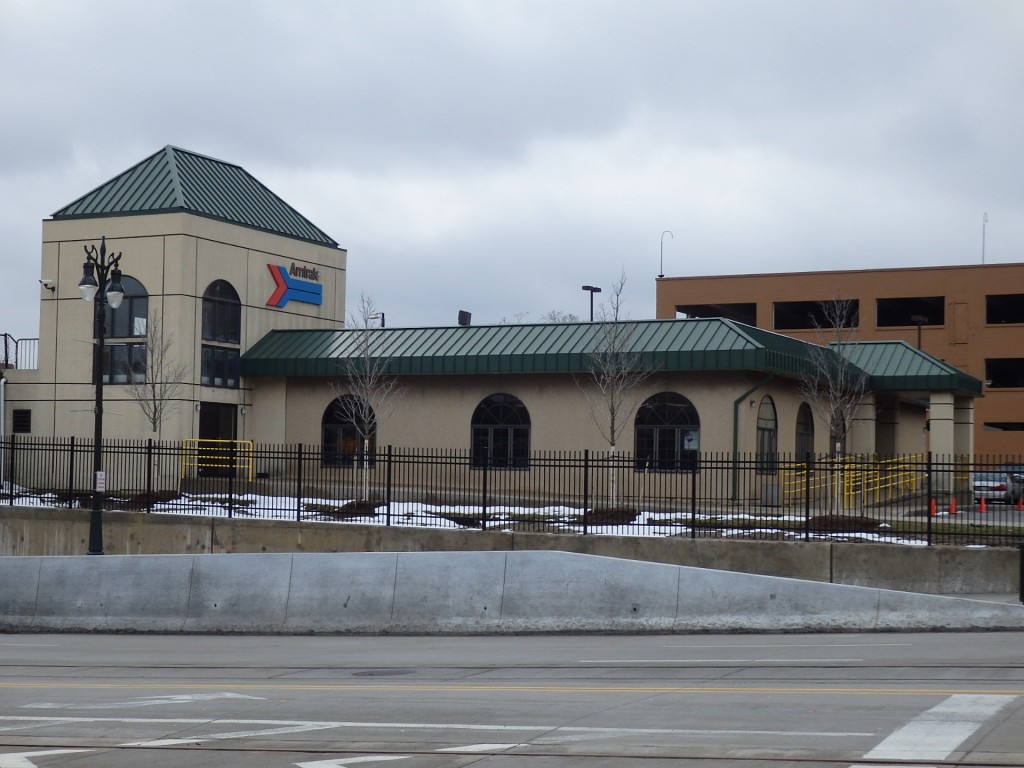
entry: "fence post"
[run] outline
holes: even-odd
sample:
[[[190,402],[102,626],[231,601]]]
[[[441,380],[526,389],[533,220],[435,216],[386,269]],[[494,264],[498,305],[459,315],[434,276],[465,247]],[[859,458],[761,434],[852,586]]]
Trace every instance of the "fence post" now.
[[[303,460],[303,448],[302,443],[297,444],[296,457],[297,466],[296,475],[296,522],[301,521],[302,501]]]
[[[804,540],[809,542],[810,538],[811,495],[811,482],[812,454],[808,450],[805,455],[805,467],[804,500],[805,511],[804,532]]]
[[[147,467],[146,474],[146,512],[150,513],[153,502],[153,438],[147,439],[146,462]]]
[[[393,469],[392,445],[388,445],[386,449],[385,495],[386,527],[391,527],[391,519],[392,507],[391,509],[393,488],[392,481],[393,477],[392,473]]]
[[[697,531],[697,479],[699,463],[699,456],[697,465],[691,465],[690,472],[690,490],[691,502],[690,517],[691,539],[695,539]]]
[[[9,494],[9,506],[13,506],[14,496],[14,472],[16,444],[16,435],[12,432],[10,440],[10,444],[8,454],[8,469],[7,478]]]
[[[233,444],[228,453],[228,488],[227,501],[228,517],[230,520],[233,516],[233,499],[234,483],[236,468],[236,463]]]
[[[75,447],[75,436],[70,437],[69,449],[70,453],[68,465],[67,490],[67,504],[69,509],[73,507],[74,501],[74,485],[76,452]]]
[[[488,483],[488,470],[491,459],[489,455],[483,464],[482,487],[481,524],[481,530],[486,530],[487,526],[487,505]]]
[[[932,546],[932,535],[933,531],[931,511],[934,500],[933,491],[933,468],[932,453],[930,450],[927,455],[926,472],[927,503],[925,512],[927,520],[926,535],[926,542],[928,546]]]
[[[584,449],[583,472],[583,512],[584,534],[586,530],[586,523],[589,504],[589,449]]]

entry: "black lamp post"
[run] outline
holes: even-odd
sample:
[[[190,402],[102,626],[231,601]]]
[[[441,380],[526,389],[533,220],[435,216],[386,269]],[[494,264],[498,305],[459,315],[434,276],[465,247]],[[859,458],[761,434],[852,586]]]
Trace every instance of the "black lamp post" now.
[[[920,350],[922,346],[922,325],[928,322],[928,317],[919,314],[910,316],[910,320],[917,325],[917,348]]]
[[[121,284],[121,272],[118,266],[122,253],[111,254],[108,259],[104,235],[98,251],[94,245],[84,247],[86,258],[79,286],[82,297],[85,301],[94,301],[95,307],[94,319],[95,339],[93,354],[93,376],[95,387],[94,434],[93,457],[93,488],[89,535],[88,555],[103,555],[103,546],[101,497],[106,485],[106,479],[102,468],[103,394],[103,366],[106,329],[106,310],[108,305],[113,309],[118,309],[124,296],[124,290]]]
[[[600,287],[585,285],[581,289],[590,293],[590,321],[592,322],[594,318],[594,294],[603,291]]]

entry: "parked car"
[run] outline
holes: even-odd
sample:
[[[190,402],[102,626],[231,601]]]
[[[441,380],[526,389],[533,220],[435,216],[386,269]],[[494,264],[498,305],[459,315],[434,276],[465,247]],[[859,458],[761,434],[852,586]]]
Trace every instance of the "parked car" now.
[[[1017,499],[1013,496],[1014,490],[1010,472],[997,470],[974,472],[972,480],[974,499],[976,503],[984,499],[989,502],[1011,503]],[[1023,483],[1018,483],[1017,489],[1018,497]]]
[[[1007,479],[1007,500],[1012,503],[1017,503],[1024,495],[1024,465],[1012,464],[1007,464],[999,466],[999,471],[1005,475]]]

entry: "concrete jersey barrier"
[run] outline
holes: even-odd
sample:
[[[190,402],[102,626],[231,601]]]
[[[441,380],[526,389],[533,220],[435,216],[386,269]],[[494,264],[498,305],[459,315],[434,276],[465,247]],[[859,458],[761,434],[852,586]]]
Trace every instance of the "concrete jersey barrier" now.
[[[45,557],[0,557],[0,631],[28,631],[193,633],[351,633],[456,634],[574,632],[882,631],[1023,629],[1024,606],[884,590],[553,551],[483,551],[316,554],[160,555]]]

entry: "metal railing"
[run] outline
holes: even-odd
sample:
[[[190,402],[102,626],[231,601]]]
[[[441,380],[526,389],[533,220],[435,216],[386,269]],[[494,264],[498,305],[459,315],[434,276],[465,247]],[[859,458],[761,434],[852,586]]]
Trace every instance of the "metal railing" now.
[[[812,540],[820,538],[934,544],[1014,545],[1024,537],[1024,500],[1008,498],[977,504],[970,483],[975,472],[1024,463],[1014,458],[907,456],[781,456],[769,463],[754,455],[704,453],[677,465],[647,462],[625,453],[536,452],[510,469],[481,461],[469,451],[387,448],[368,454],[339,454],[308,445],[255,445],[247,441],[218,443],[111,440],[103,443],[102,462],[107,474],[103,508],[173,513],[498,530],[668,536]],[[4,500],[9,504],[87,506],[91,497],[92,441],[79,438],[38,438],[15,435],[0,441],[0,471]]]
[[[38,358],[39,338],[17,339],[7,333],[1,333],[0,338],[0,366],[4,369],[36,369],[38,365]]]

